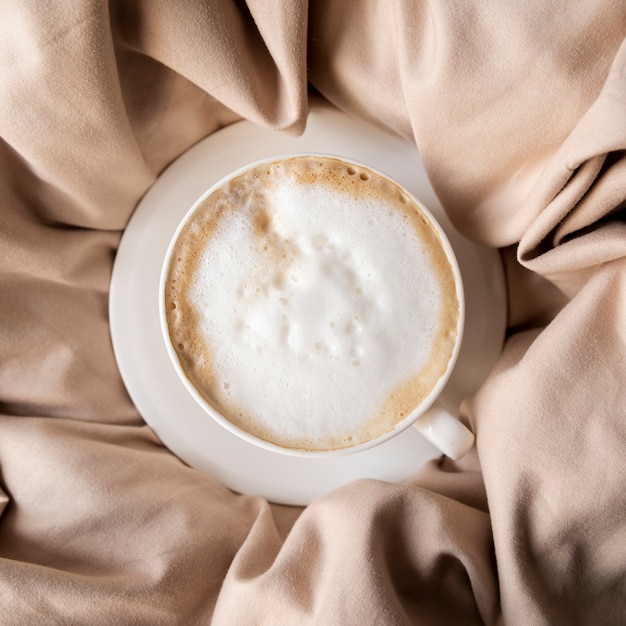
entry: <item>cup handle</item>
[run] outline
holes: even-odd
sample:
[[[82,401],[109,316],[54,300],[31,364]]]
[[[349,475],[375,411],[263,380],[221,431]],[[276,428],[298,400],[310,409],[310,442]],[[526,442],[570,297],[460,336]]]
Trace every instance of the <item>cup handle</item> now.
[[[436,401],[413,425],[421,434],[444,454],[454,460],[458,460],[468,452],[474,445],[475,435],[437,401]]]

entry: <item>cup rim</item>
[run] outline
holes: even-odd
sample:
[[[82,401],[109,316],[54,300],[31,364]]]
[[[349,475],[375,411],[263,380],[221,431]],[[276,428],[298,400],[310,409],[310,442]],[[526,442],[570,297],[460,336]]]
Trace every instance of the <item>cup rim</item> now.
[[[463,279],[455,252],[443,227],[428,207],[402,184],[379,169],[361,161],[331,153],[303,151],[286,153],[254,160],[230,172],[214,183],[194,201],[179,222],[169,241],[162,263],[159,279],[159,318],[162,337],[171,363],[179,379],[196,402],[210,418],[241,439],[251,444],[279,454],[306,458],[325,458],[346,456],[378,446],[403,432],[414,424],[435,402],[447,384],[455,368],[463,341],[466,321],[465,299]],[[429,220],[431,226],[438,235],[454,274],[459,311],[455,344],[446,369],[424,399],[402,420],[396,423],[393,428],[372,439],[350,446],[328,449],[291,448],[263,439],[234,424],[210,403],[191,381],[186,374],[171,340],[166,313],[165,286],[173,250],[184,227],[204,201],[222,186],[248,171],[262,165],[301,157],[336,159],[344,163],[366,169],[394,184],[407,195]]]

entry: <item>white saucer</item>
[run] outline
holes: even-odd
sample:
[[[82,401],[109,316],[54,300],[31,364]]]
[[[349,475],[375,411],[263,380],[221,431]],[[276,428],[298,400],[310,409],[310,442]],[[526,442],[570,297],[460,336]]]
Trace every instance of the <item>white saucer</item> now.
[[[237,438],[203,413],[176,375],[165,348],[159,326],[158,289],[161,266],[171,236],[189,207],[208,187],[228,173],[248,163],[269,156],[299,152],[329,153],[365,162],[391,176],[420,198],[441,222],[457,255],[465,287],[468,324],[457,366],[440,400],[454,412],[462,399],[479,388],[501,351],[506,321],[506,290],[500,258],[496,251],[478,246],[459,235],[448,221],[430,185],[415,146],[331,109],[313,109],[304,134],[298,137],[264,129],[249,122],[238,122],[209,136],[178,158],[159,178],[138,205],[120,243],[113,270],[110,292],[110,327],[115,354],[126,387],[139,412],[164,443],[180,459],[237,492],[260,495],[276,503],[302,505],[350,481],[366,477],[397,482],[408,478],[440,453],[412,427],[386,443],[361,453],[325,459],[305,459],[266,451]]]

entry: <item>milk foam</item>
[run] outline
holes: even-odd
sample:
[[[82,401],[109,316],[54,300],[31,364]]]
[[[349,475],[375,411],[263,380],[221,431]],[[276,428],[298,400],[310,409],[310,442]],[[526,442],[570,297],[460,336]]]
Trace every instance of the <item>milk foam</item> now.
[[[188,376],[205,397],[235,423],[254,434],[283,446],[314,449],[331,449],[363,442],[392,428],[418,404],[447,367],[457,330],[458,305],[452,272],[426,219],[385,181],[330,159],[272,164],[235,181],[219,195],[210,198],[186,228],[185,242],[179,245],[171,265],[168,321],[172,338]]]

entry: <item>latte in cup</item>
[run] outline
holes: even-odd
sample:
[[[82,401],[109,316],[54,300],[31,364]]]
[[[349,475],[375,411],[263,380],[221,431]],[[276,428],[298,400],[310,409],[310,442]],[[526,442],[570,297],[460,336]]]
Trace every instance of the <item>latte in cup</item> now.
[[[198,396],[236,428],[287,450],[318,451],[345,449],[372,441],[395,429],[431,397],[438,384],[444,379],[455,354],[461,330],[461,289],[448,243],[420,205],[396,183],[367,167],[328,156],[293,156],[256,164],[221,183],[202,199],[180,227],[170,248],[164,274],[162,304],[172,353]]]

